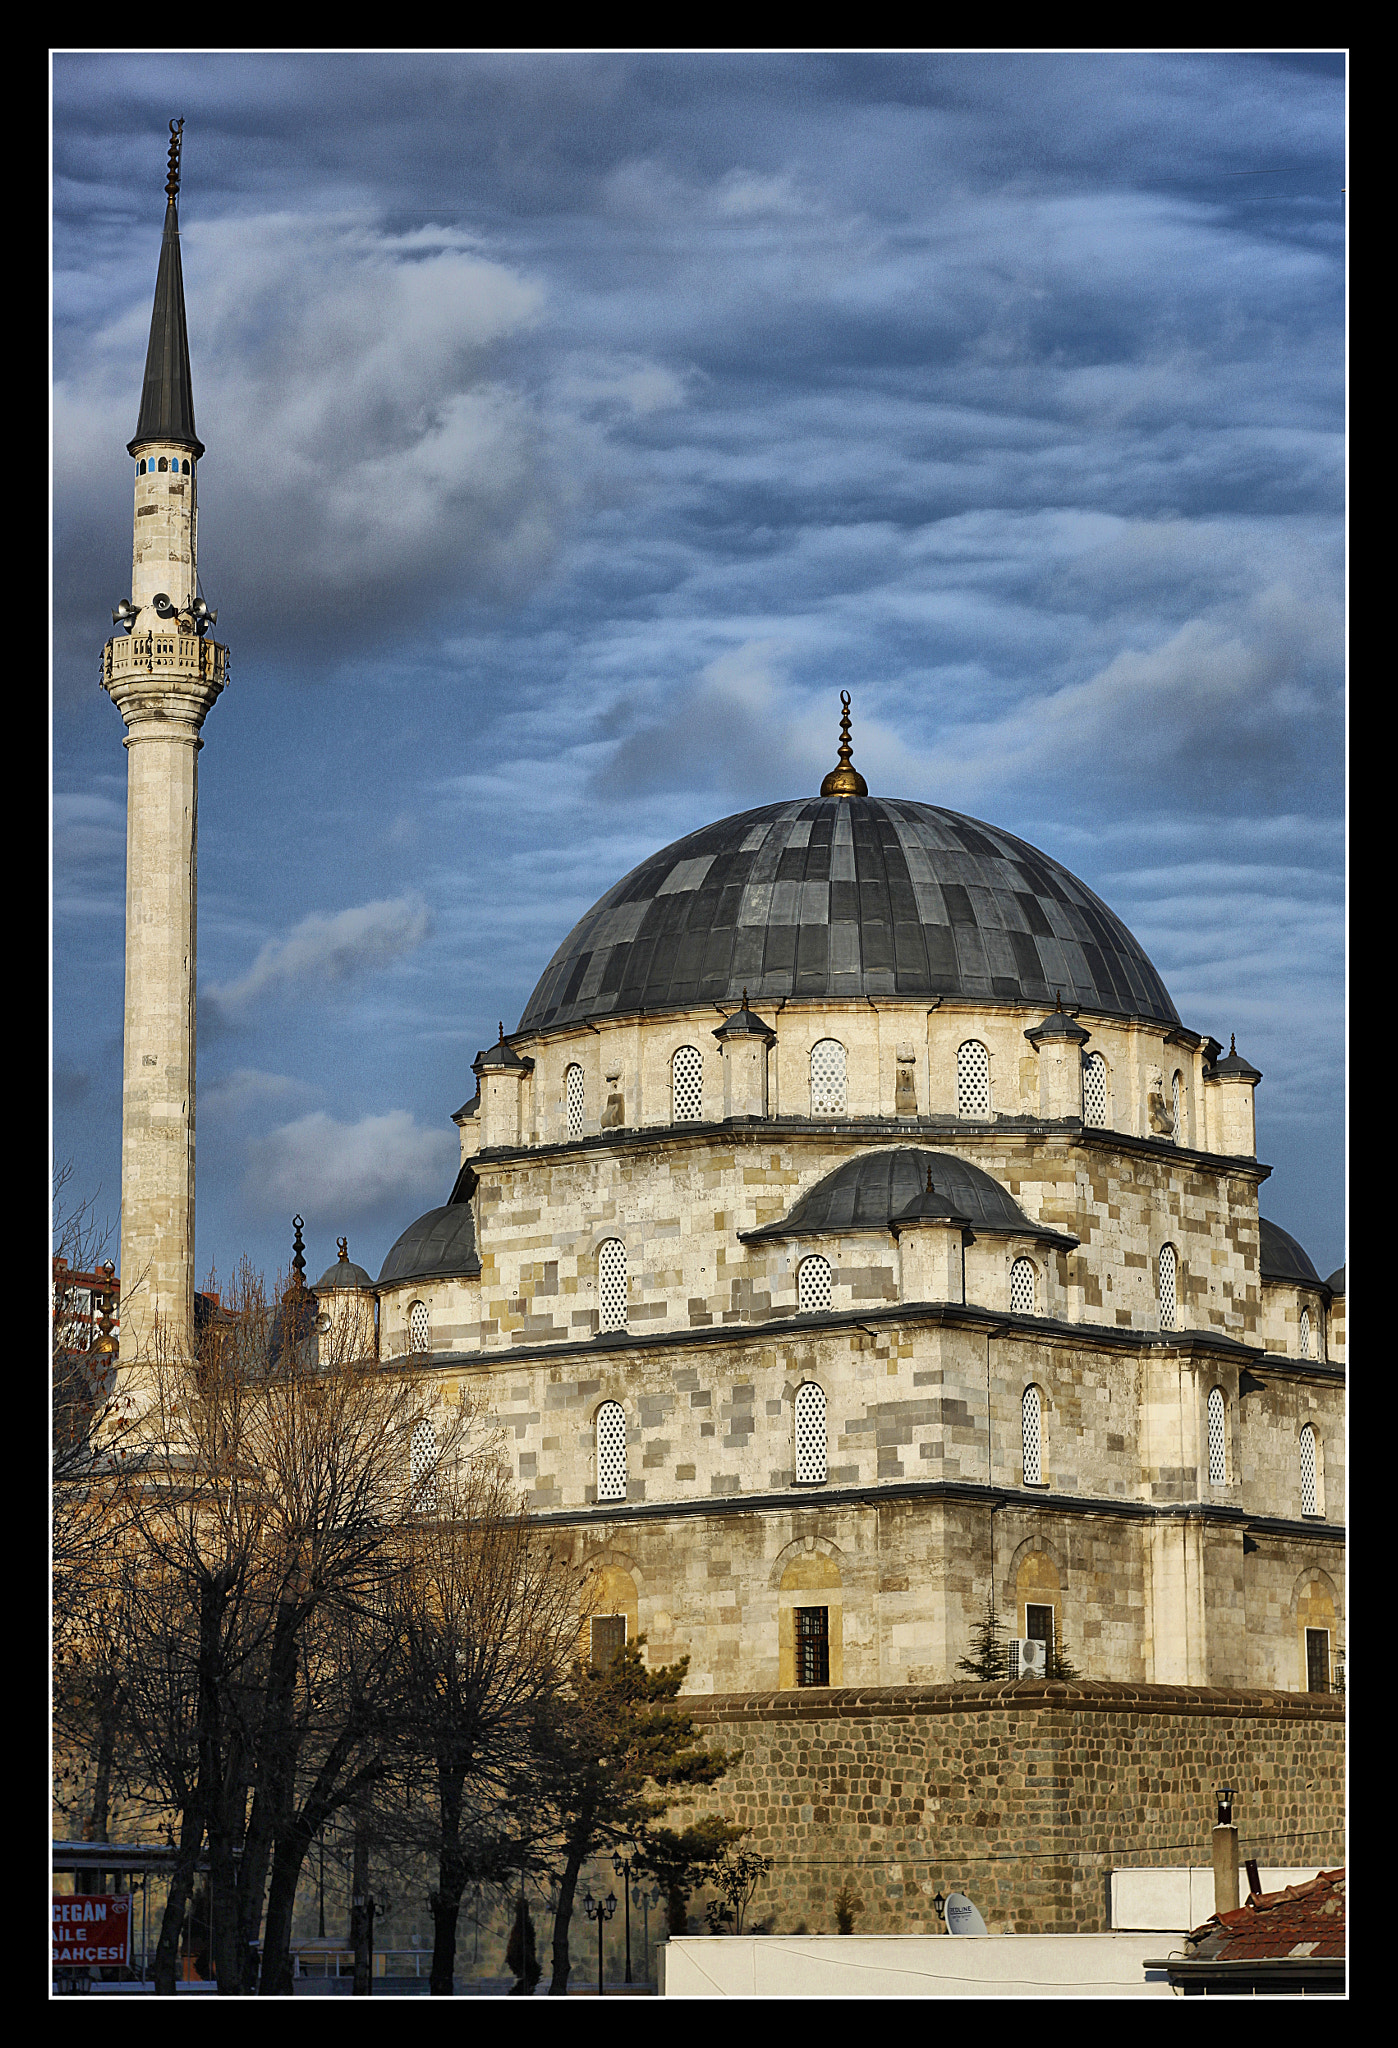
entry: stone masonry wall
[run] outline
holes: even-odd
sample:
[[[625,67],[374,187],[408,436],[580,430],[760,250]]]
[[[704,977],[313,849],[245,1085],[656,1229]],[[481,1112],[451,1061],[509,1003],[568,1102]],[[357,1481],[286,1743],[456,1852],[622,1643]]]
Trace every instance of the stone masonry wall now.
[[[963,1890],[978,1905],[991,1932],[1103,1932],[1107,1926],[1107,1875],[1114,1866],[1209,1864],[1216,1787],[1233,1785],[1242,1858],[1320,1869],[1344,1863],[1344,1705],[1340,1697],[1097,1683],[1025,1683],[1014,1686],[960,1686],[716,1697],[691,1704],[706,1740],[743,1756],[691,1811],[717,1812],[752,1831],[747,1844],[774,1859],[750,1913],[781,1931],[835,1932],[834,1896],[847,1881],[861,1900],[858,1933],[938,1932],[933,1893]]]

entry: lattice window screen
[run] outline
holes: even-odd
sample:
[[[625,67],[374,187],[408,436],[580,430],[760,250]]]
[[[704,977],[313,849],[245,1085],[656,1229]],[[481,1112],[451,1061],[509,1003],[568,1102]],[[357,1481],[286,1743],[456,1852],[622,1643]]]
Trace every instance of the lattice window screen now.
[[[604,1242],[599,1250],[599,1328],[603,1331],[623,1330],[627,1327],[628,1301],[626,1248],[622,1240],[612,1239]]]
[[[1308,1307],[1301,1310],[1299,1335],[1300,1355],[1303,1359],[1308,1359],[1312,1356],[1311,1341],[1311,1323]]]
[[[430,1347],[430,1315],[426,1304],[420,1301],[411,1304],[409,1311],[409,1328],[410,1350],[415,1353],[427,1351]]]
[[[1224,1397],[1220,1389],[1214,1388],[1209,1394],[1207,1408],[1208,1442],[1208,1469],[1210,1484],[1224,1485],[1226,1477],[1225,1414]]]
[[[1010,1295],[1010,1311],[1015,1314],[1033,1314],[1035,1310],[1035,1268],[1030,1260],[1021,1257],[1012,1264]]]
[[[605,1402],[597,1413],[596,1425],[597,1499],[601,1501],[625,1501],[627,1494],[627,1454],[625,1417],[623,1408],[616,1402]]]
[[[1173,1138],[1176,1143],[1182,1143],[1184,1139],[1182,1116],[1183,1107],[1182,1094],[1182,1078],[1180,1072],[1176,1070],[1172,1083]]]
[[[1300,1441],[1302,1514],[1315,1515],[1318,1511],[1316,1434],[1312,1425],[1308,1424],[1301,1431]]]
[[[825,1686],[829,1684],[829,1647],[828,1608],[795,1609],[795,1638],[797,1682],[799,1686]]]
[[[1085,1060],[1083,1072],[1083,1113],[1086,1124],[1104,1128],[1107,1123],[1107,1087],[1106,1064],[1101,1054],[1092,1054]]]
[[[438,1450],[437,1431],[432,1423],[424,1418],[415,1423],[410,1440],[410,1464],[413,1505],[418,1512],[431,1512],[437,1507],[437,1490],[435,1472]]]
[[[828,1039],[818,1042],[812,1049],[810,1060],[811,1090],[811,1112],[813,1116],[844,1114],[846,1110],[847,1090],[846,1048],[838,1041]]]
[[[1039,1390],[1033,1385],[1024,1391],[1022,1406],[1023,1476],[1025,1485],[1040,1485],[1042,1464],[1041,1402]]]
[[[832,1307],[831,1269],[824,1257],[812,1256],[802,1261],[798,1269],[798,1313],[829,1311]]]
[[[584,1112],[584,1081],[582,1067],[571,1063],[566,1070],[567,1108],[567,1130],[569,1138],[577,1138],[583,1136]]]
[[[672,1056],[673,1121],[699,1121],[702,1117],[702,1089],[703,1065],[701,1052],[693,1046],[681,1046]]]
[[[989,1062],[988,1049],[978,1041],[966,1041],[957,1052],[957,1097],[959,1115],[969,1118],[987,1118],[990,1113]]]
[[[1173,1245],[1167,1244],[1161,1248],[1158,1262],[1159,1284],[1159,1305],[1160,1327],[1162,1331],[1173,1331],[1176,1327],[1177,1298],[1176,1281],[1176,1254]]]
[[[827,1429],[826,1398],[823,1388],[815,1382],[805,1382],[797,1389],[794,1407],[795,1454],[795,1475],[797,1483],[824,1483],[827,1477]]]

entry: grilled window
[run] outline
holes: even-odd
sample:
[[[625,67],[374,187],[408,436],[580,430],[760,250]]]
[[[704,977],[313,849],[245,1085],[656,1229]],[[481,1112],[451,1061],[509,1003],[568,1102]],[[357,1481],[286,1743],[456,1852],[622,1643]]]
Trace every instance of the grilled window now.
[[[1311,1322],[1308,1308],[1303,1307],[1300,1316],[1299,1339],[1300,1356],[1304,1359],[1308,1359],[1312,1356],[1311,1335]]]
[[[845,1048],[839,1041],[828,1039],[818,1042],[812,1049],[810,1057],[811,1115],[816,1116],[845,1114],[847,1098],[847,1065]]]
[[[413,1508],[419,1512],[433,1512],[437,1505],[436,1469],[438,1452],[438,1441],[436,1427],[424,1417],[413,1426],[410,1442],[410,1465]]]
[[[1177,1144],[1184,1142],[1182,1074],[1178,1070],[1173,1074],[1172,1087],[1173,1138]]]
[[[1042,1642],[1044,1646],[1046,1670],[1052,1673],[1054,1644],[1054,1607],[1049,1604],[1026,1604],[1026,1639]]]
[[[1023,1478],[1026,1485],[1042,1484],[1042,1457],[1041,1398],[1039,1389],[1032,1385],[1025,1389],[1022,1400],[1022,1424]]]
[[[626,1428],[624,1410],[618,1402],[608,1401],[599,1409],[596,1420],[597,1501],[624,1501],[627,1496],[627,1457]]]
[[[967,1041],[960,1046],[957,1057],[957,1091],[958,1113],[965,1118],[988,1118],[990,1114],[990,1091],[989,1058],[987,1048],[980,1041]]]
[[[803,1260],[798,1268],[798,1313],[828,1312],[832,1306],[831,1270],[827,1261],[817,1254]]]
[[[430,1317],[427,1305],[421,1301],[415,1301],[410,1306],[408,1314],[410,1351],[414,1353],[427,1352],[430,1348]]]
[[[807,1381],[798,1386],[794,1403],[795,1475],[798,1484],[825,1483],[827,1476],[827,1421],[825,1392],[818,1383]]]
[[[829,1644],[828,1607],[795,1609],[796,1678],[798,1686],[827,1686],[829,1682]]]
[[[1216,1387],[1210,1391],[1207,1404],[1208,1470],[1209,1480],[1212,1485],[1224,1485],[1226,1477],[1225,1403],[1222,1391]]]
[[[1303,1515],[1315,1516],[1319,1513],[1318,1465],[1316,1432],[1311,1424],[1303,1426],[1300,1436],[1301,1502]]]
[[[673,1121],[699,1121],[702,1117],[702,1082],[703,1070],[702,1055],[696,1047],[687,1045],[676,1049],[672,1059]]]
[[[582,1067],[571,1063],[566,1070],[567,1130],[569,1138],[578,1138],[583,1135],[584,1119],[584,1080]]]
[[[625,1244],[620,1239],[608,1239],[600,1246],[598,1257],[599,1289],[599,1330],[604,1331],[621,1331],[627,1327],[628,1305],[627,1259]]]
[[[590,1661],[593,1669],[607,1669],[625,1648],[627,1637],[626,1615],[593,1616],[590,1627]]]
[[[1010,1313],[1029,1315],[1035,1313],[1036,1275],[1033,1263],[1028,1258],[1017,1258],[1012,1264],[1010,1291]]]
[[[1307,1692],[1330,1692],[1330,1630],[1306,1627]]]
[[[1105,1060],[1101,1054],[1094,1053],[1085,1060],[1083,1070],[1083,1116],[1085,1124],[1104,1128],[1107,1123],[1107,1072]]]
[[[1159,1318],[1161,1331],[1172,1331],[1176,1328],[1177,1312],[1177,1262],[1175,1248],[1169,1243],[1160,1249],[1158,1264],[1159,1292]]]

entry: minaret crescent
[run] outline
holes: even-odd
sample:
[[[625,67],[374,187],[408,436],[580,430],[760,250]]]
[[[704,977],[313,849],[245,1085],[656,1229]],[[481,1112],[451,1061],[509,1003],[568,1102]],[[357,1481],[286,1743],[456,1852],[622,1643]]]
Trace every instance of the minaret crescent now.
[[[204,719],[228,679],[228,650],[208,636],[215,619],[199,593],[197,554],[197,470],[205,450],[195,430],[177,210],[182,123],[172,122],[167,202],[137,430],[128,447],[134,466],[132,594],[112,612],[118,630],[103,650],[101,682],[125,720],[128,772],[120,1267],[122,1295],[120,1353],[123,1368],[163,1357],[189,1358],[194,1336],[194,1274],[198,756]]]

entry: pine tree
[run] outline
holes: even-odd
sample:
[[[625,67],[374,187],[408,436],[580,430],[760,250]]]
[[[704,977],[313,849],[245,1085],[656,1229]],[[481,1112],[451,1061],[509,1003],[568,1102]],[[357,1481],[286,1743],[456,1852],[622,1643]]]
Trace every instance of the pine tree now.
[[[1067,1654],[1065,1637],[1060,1617],[1054,1633],[1054,1639],[1046,1663],[1046,1676],[1053,1680],[1074,1681],[1081,1679],[1083,1675]]]
[[[971,1656],[958,1661],[957,1670],[981,1682],[1004,1681],[1008,1670],[1007,1635],[996,1614],[992,1597],[988,1596],[983,1620],[974,1629]]]
[[[511,1995],[532,1996],[541,1974],[541,1967],[536,1955],[535,1931],[527,1902],[521,1897],[517,1906],[505,1959],[507,1969],[517,1980]]]

